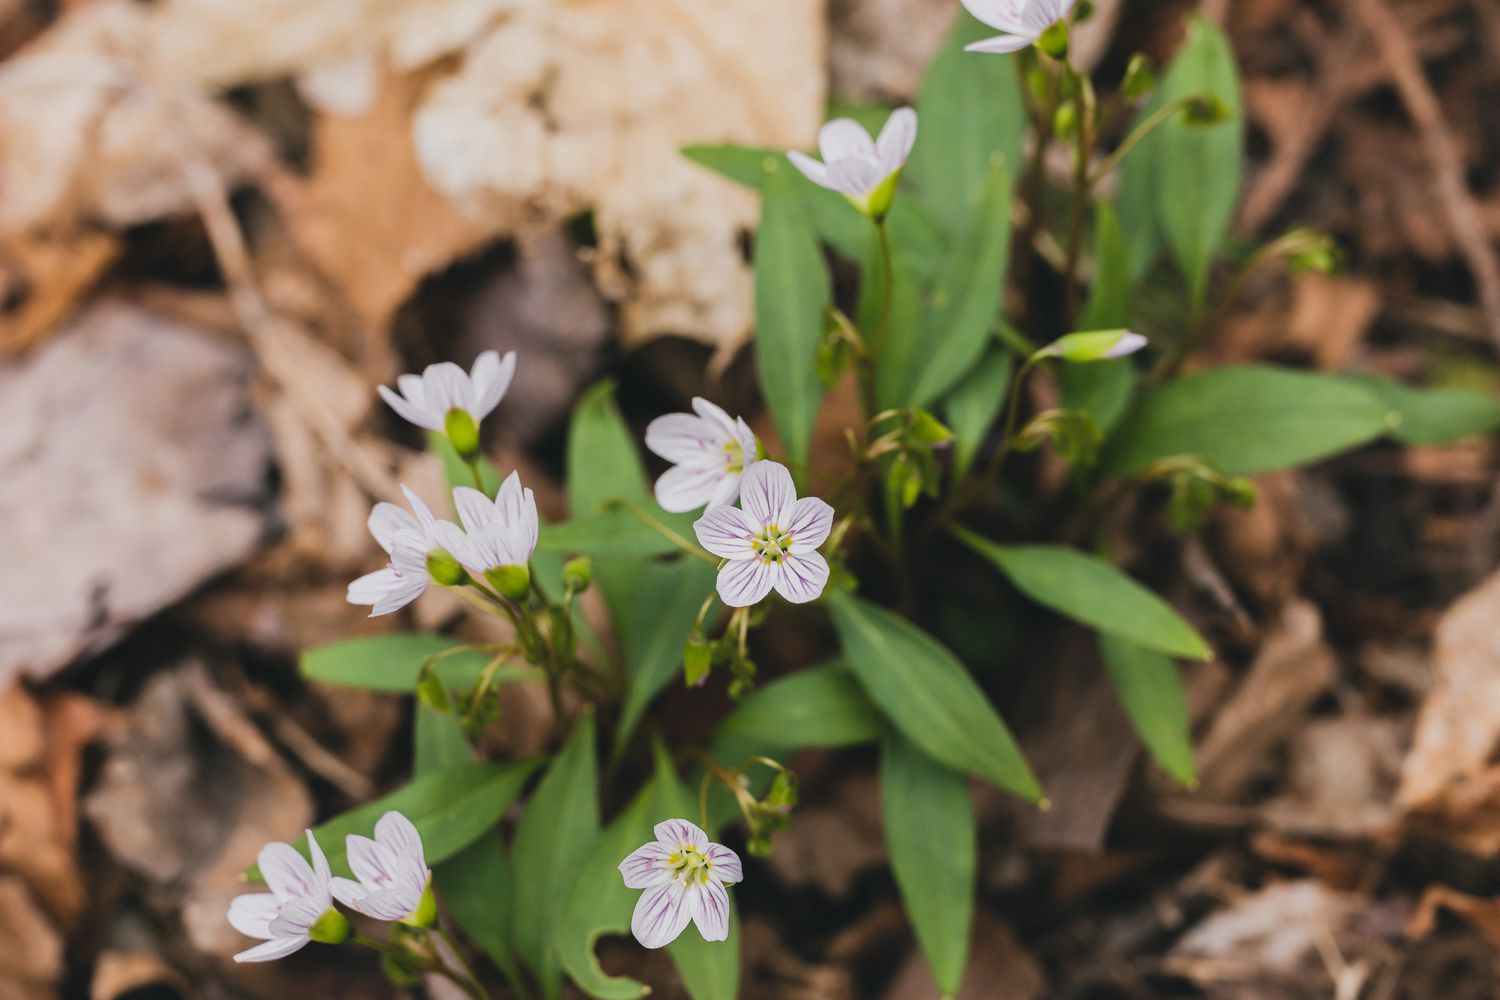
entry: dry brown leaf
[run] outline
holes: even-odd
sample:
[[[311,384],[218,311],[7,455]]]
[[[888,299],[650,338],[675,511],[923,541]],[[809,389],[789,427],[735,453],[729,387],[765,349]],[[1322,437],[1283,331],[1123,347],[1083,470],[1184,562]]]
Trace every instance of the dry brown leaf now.
[[[1303,600],[1288,605],[1267,636],[1246,677],[1224,707],[1220,709],[1198,749],[1202,797],[1223,800],[1234,799],[1266,765],[1269,754],[1300,726],[1305,711],[1336,677],[1336,662],[1324,639],[1321,615],[1315,606]]]
[[[105,950],[96,957],[89,993],[90,1000],[117,1000],[149,991],[150,995],[191,996],[188,985],[181,975],[159,955],[153,952]]]
[[[810,803],[798,808],[796,820],[788,829],[777,835],[768,864],[780,880],[791,886],[815,885],[833,898],[841,897],[848,891],[859,871],[885,863],[886,855],[876,778],[871,774],[849,775],[839,785],[837,799],[829,804]]]
[[[1450,910],[1475,927],[1492,948],[1500,949],[1500,900],[1469,895],[1444,886],[1434,885],[1424,891],[1407,924],[1406,931],[1409,937],[1422,938],[1432,933],[1436,926],[1439,912],[1444,909]]]
[[[17,291],[17,305],[0,313],[0,356],[31,348],[69,316],[94,284],[119,255],[119,240],[110,234],[91,230],[79,230],[62,237],[52,234],[19,234],[0,241],[0,269],[5,287]]]
[[[30,570],[0,576],[0,688],[18,673],[44,677],[80,655],[113,642],[128,626],[172,603],[203,581],[248,557],[264,531],[269,448],[266,434],[250,408],[250,361],[244,351],[115,300],[94,306],[27,360],[0,369],[0,505],[9,519],[0,545],[0,562]]]
[[[1330,940],[1362,904],[1358,896],[1336,892],[1312,880],[1275,883],[1239,899],[1197,924],[1174,945],[1170,953],[1177,959],[1205,959],[1257,973],[1293,974],[1306,964],[1309,969],[1316,963],[1320,935]],[[1174,968],[1192,976],[1192,966],[1181,965]]]
[[[1402,721],[1357,711],[1308,723],[1290,740],[1288,777],[1283,792],[1262,807],[1262,816],[1272,827],[1285,833],[1355,838],[1378,834],[1390,826],[1396,818],[1393,798],[1408,727]]]
[[[1291,310],[1284,327],[1285,341],[1310,355],[1318,369],[1343,370],[1348,366],[1381,307],[1380,293],[1372,282],[1356,277],[1330,277],[1314,272],[1300,274],[1293,282]]]
[[[0,939],[6,942],[0,953],[0,1000],[46,1000],[57,995],[57,987],[64,973],[64,942],[45,914],[32,899],[23,881],[13,876],[0,875]]]
[[[208,163],[230,183],[251,173],[271,155],[266,140],[162,63],[154,54],[147,7],[124,0],[101,0],[73,9],[0,69],[0,232],[11,233],[44,225],[96,219],[117,227],[190,211],[192,203],[182,164],[194,160]]]
[[[730,350],[745,341],[752,323],[750,274],[741,249],[741,236],[757,219],[754,196],[684,159],[678,149],[689,143],[735,142],[784,148],[810,143],[821,119],[824,91],[824,19],[820,0],[769,0],[752,4],[708,4],[674,0],[612,0],[608,3],[532,4],[516,12],[467,49],[461,71],[432,87],[414,121],[418,155],[432,183],[477,219],[507,218],[518,198],[533,202],[557,218],[592,207],[599,236],[598,275],[606,294],[620,301],[624,339],[631,344],[662,333],[680,333]]]
[[[980,913],[974,923],[968,964],[955,1000],[1037,1000],[1047,995],[1047,978],[1040,963],[1022,946],[1009,926]],[[930,1000],[939,994],[926,961],[914,950],[884,995],[885,1000]]]

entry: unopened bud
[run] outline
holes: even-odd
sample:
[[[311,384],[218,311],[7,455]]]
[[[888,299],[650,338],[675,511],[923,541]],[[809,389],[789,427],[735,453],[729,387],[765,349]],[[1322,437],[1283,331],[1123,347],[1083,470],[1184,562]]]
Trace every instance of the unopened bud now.
[[[427,570],[433,581],[444,586],[459,586],[466,582],[468,577],[462,565],[447,550],[435,548],[427,552],[426,561]]]
[[[1143,53],[1137,53],[1131,57],[1127,66],[1121,87],[1124,99],[1128,102],[1137,101],[1153,90],[1156,84],[1156,76],[1151,60]]]
[[[417,697],[422,704],[436,712],[446,714],[452,710],[452,704],[447,687],[436,672],[428,670],[419,678],[416,688]]]
[[[1036,47],[1041,51],[1052,58],[1060,60],[1066,57],[1069,44],[1069,29],[1066,19],[1059,19],[1042,32],[1036,42]]]
[[[1183,118],[1188,124],[1205,127],[1220,124],[1233,118],[1233,112],[1225,102],[1212,95],[1200,95],[1191,99],[1187,104]]]
[[[704,683],[709,675],[712,663],[712,646],[704,636],[695,631],[687,640],[684,646],[684,679],[687,687],[697,687]]]
[[[467,411],[459,408],[454,408],[449,410],[444,419],[444,431],[451,445],[462,460],[472,464],[480,457],[480,442],[478,425]]]
[[[563,586],[567,592],[576,594],[587,589],[591,581],[591,559],[586,556],[580,556],[569,560],[564,564],[562,575]]]
[[[496,567],[486,570],[485,578],[502,595],[514,601],[524,601],[530,594],[530,573],[527,564]]]
[[[1071,363],[1088,363],[1120,358],[1139,351],[1147,345],[1147,339],[1142,335],[1123,329],[1071,333],[1059,338],[1040,350],[1038,354],[1043,357],[1056,357]]]

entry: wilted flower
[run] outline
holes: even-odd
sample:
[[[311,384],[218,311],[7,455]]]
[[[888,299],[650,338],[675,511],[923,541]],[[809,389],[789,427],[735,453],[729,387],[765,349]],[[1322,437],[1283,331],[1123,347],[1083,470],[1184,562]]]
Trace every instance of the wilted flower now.
[[[759,461],[748,467],[741,484],[742,509],[727,505],[710,508],[693,526],[699,542],[710,552],[731,561],[718,572],[717,589],[722,600],[730,607],[746,607],[758,603],[773,588],[792,603],[805,603],[820,596],[830,574],[827,562],[816,550],[830,535],[834,511],[826,502],[813,497],[797,499],[791,475],[785,467],[775,462]]]
[[[331,890],[334,897],[353,910],[379,920],[413,920],[422,924],[431,914],[421,912],[432,908],[424,905],[431,898],[427,891],[430,873],[426,865],[420,834],[410,820],[399,812],[391,811],[384,814],[375,825],[373,839],[351,834],[346,839],[348,863],[358,881],[337,877],[332,879]]]
[[[378,388],[380,395],[400,416],[419,427],[445,433],[461,456],[468,460],[478,452],[478,425],[502,400],[512,380],[516,365],[515,352],[509,352],[502,358],[495,350],[481,353],[469,373],[450,361],[429,365],[421,375],[405,374],[396,379],[400,394],[383,385]]]
[[[436,545],[433,528],[438,522],[420,497],[403,484],[402,489],[412,509],[410,513],[395,504],[383,501],[375,505],[367,521],[373,536],[391,558],[387,567],[365,575],[350,583],[347,593],[348,603],[372,606],[371,617],[392,613],[410,603],[423,593],[432,579],[427,563],[428,552]]]
[[[655,483],[655,496],[662,509],[673,512],[684,512],[703,507],[732,503],[738,499],[741,478],[746,465],[755,460],[759,447],[756,437],[742,418],[732,418],[720,407],[702,398],[694,398],[691,403],[696,414],[678,413],[658,417],[648,425],[644,441],[649,450],[675,464]]]
[[[309,830],[307,835],[312,865],[291,845],[279,842],[268,843],[259,853],[258,866],[270,892],[240,895],[231,902],[227,919],[239,933],[266,941],[234,956],[236,962],[270,961],[290,955],[312,940],[335,944],[345,939],[350,931],[347,919],[332,907],[331,878],[327,859]]]
[[[914,144],[917,130],[917,114],[910,108],[900,108],[891,114],[876,140],[872,141],[866,129],[850,118],[838,118],[825,124],[818,135],[822,163],[796,150],[787,154],[791,162],[807,177],[820,186],[842,193],[864,214],[879,219],[889,210],[897,181]]]
[[[517,577],[516,570],[524,570],[538,542],[539,520],[533,491],[521,486],[518,473],[512,472],[501,485],[494,501],[478,490],[467,487],[456,487],[453,492],[454,502],[463,530],[449,522],[437,522],[433,532],[435,540],[472,573],[490,578],[503,592],[514,588],[512,582],[502,586],[497,577]]]
[[[634,851],[618,866],[628,888],[646,890],[638,901],[631,920],[631,932],[645,948],[659,948],[675,940],[691,919],[706,941],[727,940],[729,923],[729,901],[724,885],[738,883],[744,878],[740,859],[732,850],[709,841],[705,831],[685,819],[672,819],[654,826],[655,840]]]
[[[961,0],[964,6],[975,18],[1006,34],[966,45],[965,50],[973,52],[1000,53],[1014,52],[1035,44],[1047,29],[1067,16],[1077,0]]]

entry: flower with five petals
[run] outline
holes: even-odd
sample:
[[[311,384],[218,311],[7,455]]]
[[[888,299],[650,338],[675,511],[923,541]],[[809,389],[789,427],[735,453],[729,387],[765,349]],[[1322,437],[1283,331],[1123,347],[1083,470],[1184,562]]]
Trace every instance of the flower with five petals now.
[[[235,929],[246,936],[263,939],[264,943],[234,955],[235,962],[261,962],[282,958],[299,950],[312,940],[335,944],[348,937],[348,920],[332,907],[331,876],[328,862],[311,831],[306,831],[312,864],[288,843],[274,842],[263,847],[258,857],[258,866],[271,892],[240,895],[232,901],[228,911],[228,920]]]
[[[782,464],[760,460],[746,469],[741,486],[741,508],[726,505],[710,508],[694,525],[695,534],[706,550],[729,561],[718,573],[717,593],[728,607],[747,607],[758,603],[773,588],[791,603],[806,603],[820,596],[829,577],[829,565],[817,549],[831,533],[834,510],[818,497],[797,498],[791,474]]]
[[[732,503],[738,499],[741,480],[745,467],[756,459],[759,446],[756,437],[742,418],[732,418],[720,407],[702,398],[694,398],[691,403],[695,414],[675,413],[656,418],[646,428],[645,443],[649,450],[675,464],[655,483],[655,495],[659,505],[669,512],[684,512],[704,507]]]
[[[899,108],[891,114],[874,141],[862,125],[847,117],[826,122],[819,132],[819,148],[822,163],[796,150],[786,154],[795,167],[816,184],[843,194],[862,213],[879,221],[889,211],[896,185],[915,141],[917,130],[917,113],[910,108]]]
[[[742,882],[743,872],[739,856],[724,846],[710,842],[704,830],[684,819],[670,819],[653,827],[656,839],[633,852],[618,866],[628,888],[646,890],[638,900],[631,920],[631,932],[644,947],[657,949],[674,941],[692,920],[706,941],[726,941],[729,927],[729,900],[724,885]]]
[[[358,912],[378,920],[415,922],[426,926],[433,915],[428,888],[431,873],[426,865],[421,837],[414,825],[401,812],[389,811],[375,825],[373,839],[351,834],[346,837],[348,863],[357,881],[338,877],[331,880],[331,893],[340,902]]]

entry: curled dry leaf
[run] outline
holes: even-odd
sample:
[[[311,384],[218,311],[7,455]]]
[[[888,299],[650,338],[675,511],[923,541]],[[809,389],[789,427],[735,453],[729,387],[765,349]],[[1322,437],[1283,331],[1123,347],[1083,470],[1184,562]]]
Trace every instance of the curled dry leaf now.
[[[0,938],[6,942],[0,953],[0,1000],[35,1000],[56,996],[56,989],[64,973],[63,939],[46,915],[30,895],[24,882],[16,877],[4,874],[0,879]]]
[[[1285,792],[1263,806],[1262,816],[1274,828],[1285,833],[1353,838],[1377,835],[1396,818],[1392,800],[1400,767],[1407,727],[1400,721],[1358,710],[1332,718],[1312,720],[1289,741],[1289,770]]]
[[[117,301],[97,304],[29,359],[0,369],[0,508],[8,513],[2,561],[32,570],[0,575],[0,687],[17,673],[43,677],[84,653],[112,643],[128,626],[172,603],[213,575],[244,560],[253,550],[266,528],[268,441],[250,403],[250,360],[243,350]]]
[[[1313,880],[1276,883],[1246,895],[1205,919],[1185,934],[1171,950],[1172,957],[1185,960],[1208,959],[1217,963],[1203,968],[1203,976],[1195,976],[1190,961],[1174,968],[1194,978],[1213,979],[1221,972],[1293,974],[1306,962],[1315,964],[1320,935],[1331,939],[1362,904],[1358,896],[1334,891]]]

